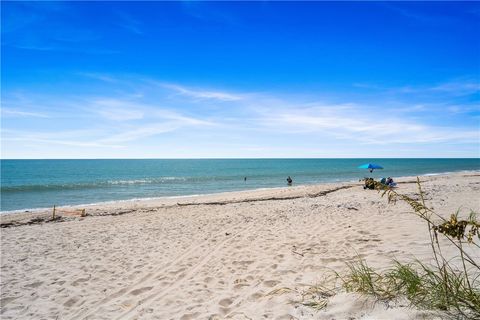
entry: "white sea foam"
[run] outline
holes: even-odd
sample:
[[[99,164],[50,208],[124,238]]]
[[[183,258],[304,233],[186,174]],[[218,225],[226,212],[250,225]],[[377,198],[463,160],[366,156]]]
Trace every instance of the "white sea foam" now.
[[[287,188],[287,186],[281,186],[279,187],[264,187],[252,189],[233,190],[213,192],[214,193],[196,194],[178,195],[170,196],[148,197],[105,201],[101,201],[92,203],[65,205],[57,206],[60,208],[81,208],[105,205],[114,205],[124,203],[152,201],[156,201],[164,199],[177,199],[204,196],[212,196],[221,194],[225,194],[233,192],[253,192],[259,190],[273,190]],[[21,213],[31,213],[44,212],[52,209],[52,207],[42,207],[38,208],[32,208],[4,211],[0,211],[1,215]],[[294,187],[300,187],[310,185],[316,185],[334,183],[352,183],[359,182],[356,180],[346,180],[336,179],[333,181],[326,181],[314,183],[302,184],[295,184]],[[435,176],[451,174],[468,173],[480,173],[480,170],[460,170],[462,171],[435,173],[429,173],[418,176]],[[119,184],[123,183],[127,184],[142,183],[145,181],[151,181],[148,179],[140,179],[136,180],[123,180],[111,181],[111,183],[116,182]],[[181,177],[163,177],[158,179],[171,180],[184,180],[187,178]],[[411,178],[416,176],[399,176],[398,179],[407,178]]]
[[[157,178],[148,178],[144,179],[126,180],[111,180],[107,181],[107,184],[116,185],[124,185],[145,184],[149,184],[160,183],[168,181],[185,181],[188,179],[185,177],[161,177]]]

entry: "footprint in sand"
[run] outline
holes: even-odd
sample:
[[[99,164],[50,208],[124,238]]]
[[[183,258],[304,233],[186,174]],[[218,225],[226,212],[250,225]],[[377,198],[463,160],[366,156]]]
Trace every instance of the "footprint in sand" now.
[[[244,261],[233,261],[233,263],[231,264],[236,265],[240,265],[244,266],[245,265],[249,265],[253,263],[254,263],[254,261],[248,260]]]
[[[280,255],[275,256],[275,259],[278,261],[282,261],[284,259],[284,255],[282,254],[278,254]]]
[[[181,318],[180,316],[180,320],[190,320],[197,319],[199,314],[198,312],[196,313],[184,314]]]
[[[226,299],[223,299],[219,301],[219,305],[221,305],[223,307],[227,307],[231,305],[233,301],[229,298],[224,298]]]
[[[38,282],[34,282],[26,285],[26,287],[32,288],[36,288],[42,285],[44,283],[41,281],[36,281]]]
[[[268,287],[273,287],[279,283],[279,281],[273,280],[266,280],[268,281],[264,281],[263,284],[264,285]]]
[[[66,307],[70,307],[74,305],[79,299],[78,297],[73,297],[69,299],[64,303],[65,308]]]
[[[136,289],[130,292],[130,294],[136,296],[142,294],[144,292],[150,291],[153,287],[144,287],[142,288]]]
[[[234,282],[234,289],[237,290],[238,290],[244,287],[248,287],[249,285],[247,280],[245,279],[236,279]]]
[[[73,286],[77,286],[80,283],[85,282],[89,280],[90,280],[91,276],[91,275],[88,277],[84,278],[80,278],[76,280],[72,283]]]
[[[256,292],[250,295],[248,299],[249,301],[253,302],[258,300],[264,296],[264,292],[263,291],[260,291]]]
[[[0,299],[0,306],[2,309],[9,303],[17,299],[17,297],[5,297]]]

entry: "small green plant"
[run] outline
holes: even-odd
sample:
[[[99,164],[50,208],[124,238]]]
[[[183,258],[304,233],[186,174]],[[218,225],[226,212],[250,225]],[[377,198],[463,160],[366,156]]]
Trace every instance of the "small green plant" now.
[[[464,246],[468,245],[480,249],[478,242],[480,225],[477,220],[475,212],[471,212],[468,218],[463,220],[459,218],[459,212],[452,214],[448,220],[426,206],[424,194],[418,177],[417,177],[418,199],[397,193],[395,190],[375,181],[375,189],[382,192],[382,197],[386,196],[389,202],[403,201],[409,204],[416,215],[425,221],[428,227],[432,252],[435,261],[433,265],[427,265],[419,261],[411,264],[406,264],[396,261],[394,266],[381,274],[375,272],[367,266],[365,262],[359,262],[356,268],[349,266],[351,274],[362,272],[363,280],[370,280],[366,284],[371,287],[367,292],[383,298],[402,296],[407,297],[413,305],[430,309],[437,309],[446,311],[456,318],[473,319],[480,319],[480,263],[465,250]],[[457,249],[459,264],[454,263],[455,259],[447,259],[442,252],[442,246],[439,240],[439,235],[443,236]],[[352,284],[348,282],[344,282],[345,287],[348,291]],[[360,289],[356,292],[365,292]]]
[[[386,292],[382,282],[383,281],[382,276],[367,265],[366,261],[362,260],[358,260],[347,264],[349,269],[349,273],[345,277],[341,278],[344,286],[347,291],[351,291],[374,295],[378,298],[382,299],[386,298]]]
[[[386,275],[388,282],[389,286],[391,287],[393,292],[400,293],[404,294],[410,301],[414,301],[418,299],[416,298],[421,295],[426,293],[423,284],[423,278],[417,269],[414,264],[403,264],[398,261],[395,261],[395,265],[389,271]]]
[[[374,181],[374,188],[382,193],[382,197],[386,196],[389,202],[403,201],[409,204],[415,214],[427,223],[434,262],[431,266],[418,261],[407,264],[395,260],[393,266],[381,272],[376,271],[367,265],[366,261],[360,259],[346,264],[350,271],[345,275],[336,274],[346,292],[357,292],[374,296],[380,300],[390,300],[399,297],[406,297],[413,306],[433,310],[441,310],[455,319],[480,319],[480,263],[464,249],[466,245],[480,250],[479,242],[480,236],[479,231],[480,227],[476,213],[471,212],[467,219],[461,219],[459,213],[452,214],[448,220],[438,214],[426,206],[424,195],[419,179],[417,177],[417,185],[419,192],[417,199],[398,193],[393,189]],[[458,250],[456,259],[447,259],[442,252],[442,246],[438,236],[442,236]],[[324,301],[324,307],[328,301]]]

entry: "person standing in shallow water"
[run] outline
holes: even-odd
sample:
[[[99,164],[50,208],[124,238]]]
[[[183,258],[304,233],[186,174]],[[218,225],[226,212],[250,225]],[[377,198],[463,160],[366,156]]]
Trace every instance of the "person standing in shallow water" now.
[[[291,177],[289,175],[287,179],[287,184],[290,185],[291,185],[293,181]]]
[[[247,178],[247,177],[244,177],[244,181],[246,184]]]

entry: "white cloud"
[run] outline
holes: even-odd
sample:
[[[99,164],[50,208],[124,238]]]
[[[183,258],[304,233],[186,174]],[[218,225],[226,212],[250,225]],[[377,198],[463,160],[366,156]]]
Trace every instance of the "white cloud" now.
[[[447,108],[448,111],[454,114],[458,114],[475,112],[480,113],[480,105],[478,104],[475,104],[471,105],[449,105]]]
[[[174,131],[182,127],[179,123],[172,123],[166,122],[164,123],[159,123],[151,124],[146,126],[144,125],[138,128],[124,131],[106,138],[99,140],[102,143],[119,143],[133,141],[169,132]]]
[[[187,116],[175,111],[170,110],[157,105],[143,103],[127,99],[104,98],[100,99],[95,99],[88,103],[89,107],[95,112],[99,114],[106,119],[114,121],[126,122],[134,120],[152,120],[159,119],[176,121],[180,125],[215,125],[212,122]]]
[[[114,148],[119,148],[123,147],[122,145],[107,143],[96,141],[94,137],[99,134],[98,130],[76,130],[64,131],[42,132],[2,129],[1,134],[3,142],[4,141],[25,142],[39,144],[50,144],[79,147]]]
[[[461,79],[440,83],[436,85],[429,86],[411,85],[407,85],[399,87],[388,87],[372,84],[353,84],[354,87],[373,89],[388,94],[394,94],[398,93],[403,94],[420,94],[432,96],[441,94],[445,96],[464,96],[474,94],[480,92],[480,84],[479,79],[472,79],[468,78],[466,79]]]
[[[8,142],[21,142],[33,145],[59,145],[83,148],[123,148],[127,143],[170,132],[190,128],[212,126],[217,125],[211,121],[189,116],[151,104],[140,103],[141,96],[136,99],[130,98],[122,99],[122,97],[89,98],[73,102],[65,100],[62,104],[67,105],[71,111],[70,119],[65,119],[65,123],[59,123],[59,127],[71,125],[79,129],[66,131],[52,131],[49,127],[46,131],[33,132],[26,128],[22,129],[18,128],[13,130],[2,128],[2,140]],[[93,122],[81,121],[72,121],[81,117],[94,120]],[[24,116],[29,113],[7,110],[11,113]],[[35,100],[30,103],[35,105]],[[32,113],[31,115],[41,115]],[[78,116],[75,112],[79,112]]]
[[[480,92],[480,84],[478,80],[476,81],[456,81],[444,83],[430,88],[431,91],[450,93],[454,95],[459,95],[459,96],[472,94]]]
[[[3,141],[19,141],[39,143],[49,144],[53,144],[69,146],[80,147],[88,147],[103,148],[107,147],[112,148],[121,148],[125,146],[104,143],[92,142],[77,141],[58,139],[42,139],[31,137],[19,138],[4,138]]]
[[[398,147],[407,146],[421,151],[423,146],[441,150],[442,144],[478,146],[479,131],[474,122],[472,116],[468,115],[469,123],[459,122],[467,110],[478,112],[478,106],[442,102],[443,113],[431,113],[441,104],[407,103],[397,99],[383,103],[352,102],[343,97],[336,98],[342,103],[327,102],[320,97],[284,94],[252,93],[233,94],[216,90],[208,91],[139,79],[136,88],[131,80],[131,91],[142,90],[143,95],[132,95],[128,90],[116,95],[116,86],[112,91],[105,90],[105,95],[94,97],[63,97],[28,94],[29,102],[16,97],[8,112],[16,111],[18,119],[10,119],[3,121],[11,128],[16,128],[17,132],[1,132],[5,141],[13,141],[28,148],[28,143],[45,145],[74,146],[86,151],[90,148],[102,148],[110,150],[116,155],[112,148],[124,148],[121,150],[141,150],[147,141],[167,142],[180,149],[163,150],[170,155],[195,156],[194,150],[207,157],[209,152],[216,156],[245,155],[252,156],[256,150],[266,157],[290,154],[287,150],[296,150],[298,156],[320,154],[318,150],[324,148],[343,156],[353,149],[352,157],[359,150],[378,150],[386,156],[394,154]],[[42,110],[55,111],[63,120],[58,124],[63,129],[72,127],[70,131],[51,132],[52,128],[37,120],[34,128],[39,132],[30,132],[31,121],[27,123],[21,116],[43,115],[34,111],[39,104]],[[23,111],[19,106],[27,106],[32,112]],[[228,107],[210,100],[227,102]],[[108,79],[104,84],[108,87],[113,85]],[[142,151],[151,155],[153,148]],[[165,139],[157,137],[168,133]],[[450,147],[446,154],[456,148]],[[171,95],[172,90],[179,95]],[[18,144],[11,142],[10,147]],[[135,153],[134,157],[143,157]]]
[[[189,89],[185,87],[177,85],[164,83],[159,85],[163,86],[162,87],[173,90],[179,93],[193,98],[202,99],[212,99],[224,101],[231,101],[242,100],[242,96],[224,92],[219,91],[197,90]]]
[[[26,117],[45,118],[49,118],[50,116],[44,113],[32,112],[19,110],[6,108],[2,108],[1,111],[4,117],[5,116],[9,116]]]
[[[117,12],[117,15],[120,19],[119,26],[137,35],[141,35],[144,33],[142,29],[142,24],[140,20],[135,19],[129,14],[125,12]]]
[[[323,138],[332,137],[368,144],[412,143],[411,144],[451,141],[469,143],[478,141],[479,131],[461,128],[434,126],[400,117],[396,117],[386,113],[380,116],[373,114],[364,114],[366,110],[372,109],[370,105],[349,104],[347,109],[344,105],[328,105],[309,108],[299,108],[292,104],[289,108],[264,110],[256,120],[260,126],[274,132],[297,134],[316,134]]]
[[[142,119],[144,116],[144,111],[139,110],[138,106],[131,103],[120,100],[114,99],[108,98],[110,99],[100,99],[92,101],[91,107],[103,117],[109,120],[118,121],[125,121]]]
[[[100,81],[113,83],[118,82],[118,79],[108,75],[100,73],[99,73],[80,72],[79,71],[78,75],[86,77],[93,79],[100,80]]]

